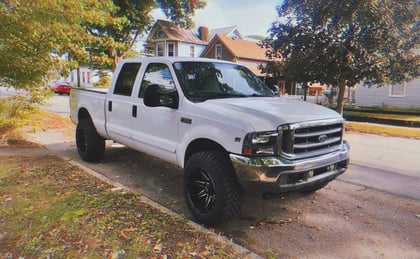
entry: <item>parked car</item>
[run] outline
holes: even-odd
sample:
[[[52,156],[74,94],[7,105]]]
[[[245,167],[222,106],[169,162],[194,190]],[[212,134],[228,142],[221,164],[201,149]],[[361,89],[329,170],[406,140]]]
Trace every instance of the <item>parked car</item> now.
[[[51,86],[50,89],[55,93],[61,95],[65,94],[68,95],[69,95],[71,90],[71,86],[67,84],[56,84],[58,85]]]

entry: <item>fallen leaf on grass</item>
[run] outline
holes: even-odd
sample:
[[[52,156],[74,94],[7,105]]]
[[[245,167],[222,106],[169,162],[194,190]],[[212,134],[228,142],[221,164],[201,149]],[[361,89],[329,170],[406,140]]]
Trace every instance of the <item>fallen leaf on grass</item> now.
[[[137,228],[126,228],[122,230],[121,229],[120,235],[125,239],[127,239],[129,237],[129,233],[126,232],[133,232],[137,230]]]
[[[153,247],[153,251],[156,253],[160,253],[162,250],[162,244],[160,243],[158,243]]]

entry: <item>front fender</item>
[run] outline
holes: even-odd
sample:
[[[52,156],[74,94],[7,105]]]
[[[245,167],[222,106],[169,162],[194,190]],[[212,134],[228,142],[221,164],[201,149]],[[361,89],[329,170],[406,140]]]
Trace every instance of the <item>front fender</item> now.
[[[185,159],[186,152],[191,143],[197,140],[201,139],[208,140],[217,144],[223,148],[230,153],[241,153],[242,148],[242,144],[245,133],[241,131],[227,127],[220,127],[213,125],[199,125],[184,131],[181,130],[181,134],[182,138],[178,147],[176,151],[177,155],[177,160],[178,164],[183,168]]]

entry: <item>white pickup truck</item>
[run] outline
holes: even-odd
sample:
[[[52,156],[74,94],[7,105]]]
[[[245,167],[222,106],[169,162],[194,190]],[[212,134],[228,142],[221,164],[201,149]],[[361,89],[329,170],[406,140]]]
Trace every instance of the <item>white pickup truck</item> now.
[[[261,193],[276,193],[296,191],[311,192],[321,188],[346,170],[349,162],[349,146],[343,139],[343,117],[331,110],[318,105],[276,96],[263,82],[245,67],[235,63],[211,59],[149,57],[128,59],[121,61],[114,74],[109,89],[73,88],[70,95],[71,117],[73,122],[77,124],[76,133],[77,151],[84,161],[96,161],[103,159],[106,139],[115,141],[134,149],[160,158],[180,166],[184,172],[183,191],[187,205],[197,221],[210,225],[218,224],[235,216],[241,208],[244,190],[256,190]]]

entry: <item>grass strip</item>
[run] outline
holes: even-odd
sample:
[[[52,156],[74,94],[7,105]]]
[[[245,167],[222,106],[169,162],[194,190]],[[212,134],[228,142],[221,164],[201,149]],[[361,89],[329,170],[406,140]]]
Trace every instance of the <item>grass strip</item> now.
[[[188,226],[183,218],[170,216],[140,201],[139,194],[113,189],[113,187],[92,177],[61,159],[51,155],[37,156],[1,156],[0,170],[0,257],[11,258],[187,258],[195,257],[202,258],[241,258],[232,248],[214,240]]]
[[[365,123],[345,121],[345,130],[349,132],[353,132],[371,134],[386,136],[399,137],[415,139],[420,139],[420,128],[399,127],[393,126],[389,126],[378,124]]]

